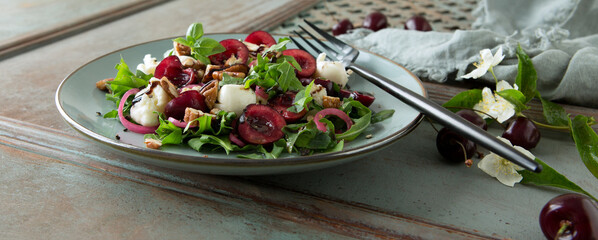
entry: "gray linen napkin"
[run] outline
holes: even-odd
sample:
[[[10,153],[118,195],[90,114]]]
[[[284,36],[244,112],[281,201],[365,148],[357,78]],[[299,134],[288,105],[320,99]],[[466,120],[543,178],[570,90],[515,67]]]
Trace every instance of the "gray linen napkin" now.
[[[543,97],[583,106],[598,107],[598,0],[482,0],[473,14],[478,18],[472,25],[472,30],[458,30],[454,32],[426,32],[410,31],[394,28],[374,32],[364,29],[358,29],[338,37],[342,40],[353,45],[385,56],[403,65],[420,77],[439,82],[445,82],[449,74],[457,72],[457,80],[464,80],[458,77],[466,74],[471,63],[479,61],[479,51],[488,47],[494,53],[501,46],[506,56],[502,63],[493,69],[499,80],[506,80],[513,84],[517,71],[517,61],[515,50],[519,43],[531,58],[538,73],[538,88]],[[482,78],[490,84],[495,82],[489,73]]]

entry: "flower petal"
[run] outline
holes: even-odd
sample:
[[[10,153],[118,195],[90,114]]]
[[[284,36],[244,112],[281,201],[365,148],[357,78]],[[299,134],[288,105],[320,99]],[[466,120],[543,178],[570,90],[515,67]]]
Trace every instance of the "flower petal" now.
[[[515,183],[518,183],[524,178],[512,168],[510,169],[513,169],[513,172],[508,174],[500,174],[496,177],[498,181],[508,186],[513,187]]]
[[[497,177],[498,173],[499,173],[497,169],[498,165],[499,164],[500,164],[501,157],[496,154],[492,153],[491,153],[487,155],[481,160],[480,161],[477,166],[483,171],[489,175],[493,177]]]
[[[497,82],[496,87],[496,91],[502,91],[508,89],[513,89],[513,88],[508,82],[504,80],[501,80]]]
[[[476,79],[486,74],[488,68],[484,68],[478,67],[471,72],[465,75],[461,76],[461,78],[467,78],[465,79],[472,78]]]
[[[504,57],[502,47],[501,45],[493,57],[491,64],[491,67],[493,67],[497,65],[503,60],[505,56]]]

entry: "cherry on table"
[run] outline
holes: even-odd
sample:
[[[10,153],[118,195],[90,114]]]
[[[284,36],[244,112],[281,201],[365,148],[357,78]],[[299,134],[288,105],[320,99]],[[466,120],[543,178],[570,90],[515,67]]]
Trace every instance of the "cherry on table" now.
[[[365,17],[365,18],[362,25],[364,28],[367,28],[373,31],[377,31],[388,27],[388,22],[387,17],[383,14],[379,12],[373,12],[369,14]]]
[[[587,196],[575,193],[571,193],[558,196],[547,202],[542,209],[539,216],[539,224],[545,236],[549,239],[570,239],[574,240],[591,239],[598,239],[598,203]],[[562,228],[562,231],[558,237],[557,234]]]
[[[462,162],[473,157],[476,150],[476,144],[457,133],[447,128],[443,128],[437,133],[436,143],[437,149],[440,154],[449,162],[456,163]]]
[[[506,129],[502,135],[502,137],[507,139],[514,145],[520,146],[526,149],[531,149],[535,147],[538,143],[541,136],[539,131],[536,125],[529,119],[525,117],[519,116],[514,121],[510,122]]]
[[[486,131],[488,127],[486,121],[472,110],[468,109],[462,109],[455,113],[459,116],[465,119]]]
[[[350,30],[354,29],[354,27],[350,20],[348,19],[342,19],[332,27],[332,32],[334,36],[347,33]]]
[[[427,31],[431,31],[433,30],[431,26],[424,16],[416,15],[410,18],[406,21],[404,25],[404,29],[408,30]]]

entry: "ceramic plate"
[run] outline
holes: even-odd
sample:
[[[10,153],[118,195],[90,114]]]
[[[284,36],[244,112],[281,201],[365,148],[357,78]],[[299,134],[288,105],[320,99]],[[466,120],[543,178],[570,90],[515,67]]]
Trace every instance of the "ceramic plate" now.
[[[102,79],[114,77],[116,73],[114,66],[123,58],[132,70],[142,61],[144,55],[148,53],[155,57],[160,58],[166,50],[172,48],[172,39],[164,39],[132,46],[119,50],[98,58],[82,66],[64,79],[57,90],[55,101],[62,116],[71,126],[100,143],[130,158],[147,163],[182,170],[213,174],[242,175],[252,175],[296,172],[327,167],[355,160],[389,145],[408,133],[418,125],[422,118],[420,113],[355,74],[350,75],[349,84],[351,88],[373,93],[377,100],[369,107],[374,111],[386,109],[394,109],[395,113],[392,118],[371,126],[355,140],[345,143],[345,149],[340,152],[302,156],[291,154],[283,154],[279,159],[245,159],[237,158],[234,153],[227,155],[223,152],[198,152],[186,146],[164,146],[159,150],[145,148],[143,141],[143,135],[125,131],[118,119],[105,119],[96,113],[105,113],[115,108],[112,102],[105,100],[105,93],[95,88],[95,82]],[[426,92],[420,80],[413,74],[401,66],[380,56],[362,51],[356,62],[394,81],[419,94],[426,96]],[[243,39],[247,34],[212,34],[207,36],[219,40],[230,38]],[[295,45],[289,44],[290,49]],[[118,134],[119,140],[115,139]]]

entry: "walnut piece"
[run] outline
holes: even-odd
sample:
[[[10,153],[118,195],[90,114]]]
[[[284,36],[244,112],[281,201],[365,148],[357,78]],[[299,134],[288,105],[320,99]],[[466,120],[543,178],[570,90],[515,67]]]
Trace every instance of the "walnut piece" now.
[[[166,77],[162,77],[162,79],[160,79],[159,83],[163,90],[168,94],[171,99],[178,97],[178,94],[177,87],[172,84]]]
[[[205,102],[208,108],[211,109],[213,108],[218,98],[219,82],[218,80],[212,80],[203,86],[199,91],[205,98]]]
[[[96,86],[99,90],[104,91],[108,91],[107,84],[109,82],[114,80],[114,78],[109,78],[101,80],[97,82],[96,81]]]
[[[323,100],[322,106],[325,108],[338,108],[342,106],[342,104],[340,98],[336,97],[327,96],[323,96],[322,100]]]
[[[145,143],[147,148],[155,149],[159,149],[161,147],[162,143],[160,140],[148,138],[144,140],[144,144]]]
[[[183,45],[177,42],[173,42],[174,49],[177,55],[182,56],[190,56],[191,54],[191,48],[188,46]]]

